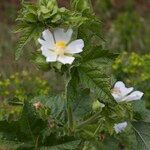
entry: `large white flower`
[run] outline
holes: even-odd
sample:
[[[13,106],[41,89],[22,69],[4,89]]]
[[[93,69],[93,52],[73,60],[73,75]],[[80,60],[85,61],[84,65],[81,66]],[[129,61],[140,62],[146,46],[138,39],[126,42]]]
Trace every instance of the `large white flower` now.
[[[42,38],[38,39],[39,43],[41,44],[41,48],[42,54],[46,57],[46,61],[49,62],[54,62],[58,61],[64,64],[72,64],[75,58],[74,59],[73,54],[79,53],[83,51],[84,43],[82,39],[78,39],[74,41],[71,41],[72,33],[73,33],[72,29],[68,29],[65,33],[64,29],[60,28],[57,29],[53,31],[55,32],[51,33],[48,29],[42,32]]]
[[[119,81],[117,82],[116,82],[113,89],[112,90],[112,95],[117,102],[130,101],[136,100],[140,100],[142,97],[144,93],[139,91],[136,91],[132,92],[134,88],[132,87],[129,88],[125,87],[125,84],[123,82]]]
[[[126,126],[127,126],[127,122],[123,122],[121,123],[116,124],[115,123],[114,128],[117,134],[125,130]]]

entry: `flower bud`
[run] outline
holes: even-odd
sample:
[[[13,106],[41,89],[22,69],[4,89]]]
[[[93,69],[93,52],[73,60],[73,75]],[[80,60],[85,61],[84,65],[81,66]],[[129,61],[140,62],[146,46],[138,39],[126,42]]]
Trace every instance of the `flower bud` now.
[[[92,109],[95,111],[99,109],[101,109],[106,106],[102,103],[101,103],[97,100],[93,102]]]

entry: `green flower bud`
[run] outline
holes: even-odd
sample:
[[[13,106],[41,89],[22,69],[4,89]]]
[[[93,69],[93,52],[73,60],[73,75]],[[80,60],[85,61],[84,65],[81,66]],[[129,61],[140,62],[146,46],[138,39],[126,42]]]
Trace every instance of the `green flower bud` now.
[[[102,103],[101,103],[97,100],[93,102],[92,109],[95,111],[103,108],[104,107],[106,106]]]

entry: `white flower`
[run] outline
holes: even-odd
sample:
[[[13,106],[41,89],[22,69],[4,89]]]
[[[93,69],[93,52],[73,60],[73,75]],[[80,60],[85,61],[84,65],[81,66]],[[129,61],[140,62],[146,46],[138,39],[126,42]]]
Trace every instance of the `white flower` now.
[[[144,93],[139,91],[137,91],[131,92],[133,91],[133,87],[127,88],[123,82],[119,81],[117,82],[116,82],[113,89],[112,88],[112,93],[111,93],[114,98],[117,102],[121,102],[125,101],[129,102],[128,101],[136,100],[140,100],[142,97]]]
[[[46,61],[49,62],[54,62],[58,61],[62,63],[63,64],[72,64],[75,58],[74,59],[73,54],[79,53],[83,51],[84,43],[85,42],[81,39],[78,39],[74,41],[71,41],[72,33],[73,33],[72,29],[68,29],[65,33],[64,29],[60,28],[59,28],[55,30],[54,29],[53,35],[47,28],[42,34],[42,38],[38,39],[38,41],[41,45],[41,49],[42,53],[46,58]]]
[[[125,130],[126,126],[127,126],[127,122],[123,122],[121,123],[116,124],[115,123],[114,128],[117,134]]]

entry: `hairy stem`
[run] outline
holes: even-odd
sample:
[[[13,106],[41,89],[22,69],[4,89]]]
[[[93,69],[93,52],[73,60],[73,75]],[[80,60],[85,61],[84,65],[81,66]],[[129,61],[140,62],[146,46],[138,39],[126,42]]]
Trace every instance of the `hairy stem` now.
[[[66,79],[68,79],[68,80],[66,80],[65,93],[66,101],[67,109],[66,112],[67,110],[67,114],[68,124],[69,132],[72,132],[73,130],[73,116],[72,107],[70,105],[68,97],[68,85],[70,80],[70,76],[69,79],[67,77]]]
[[[100,116],[101,111],[98,112],[88,119],[83,122],[77,126],[78,129],[84,127],[89,124],[93,123],[94,122],[101,117]]]

